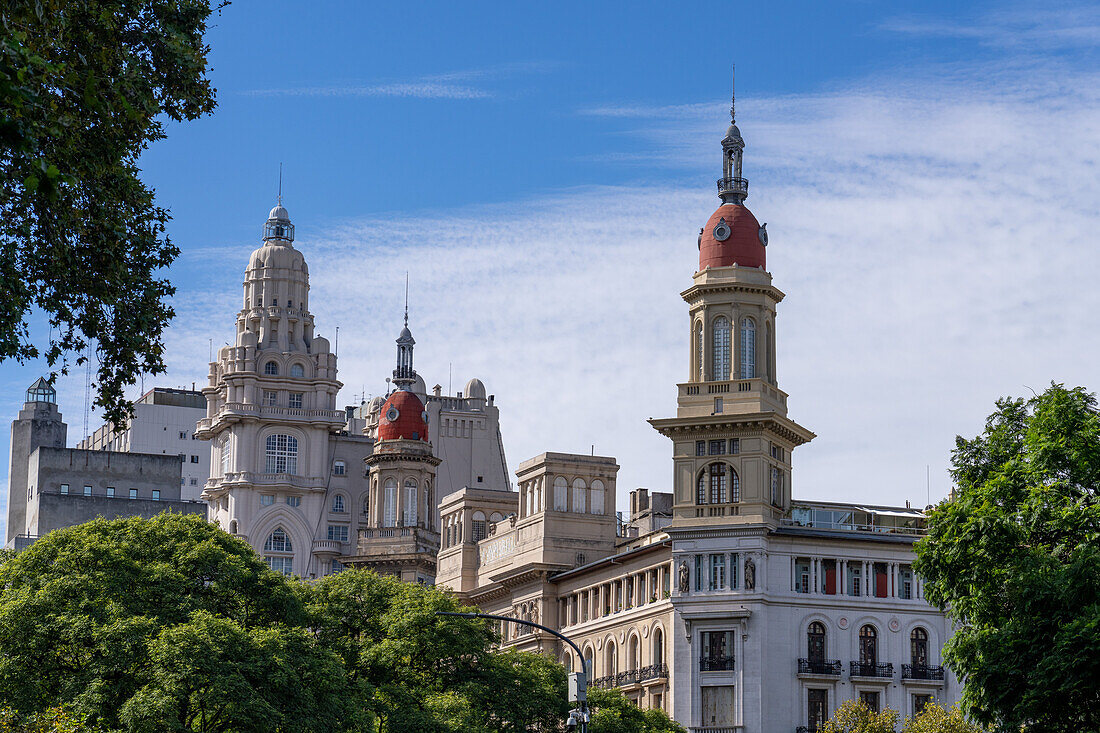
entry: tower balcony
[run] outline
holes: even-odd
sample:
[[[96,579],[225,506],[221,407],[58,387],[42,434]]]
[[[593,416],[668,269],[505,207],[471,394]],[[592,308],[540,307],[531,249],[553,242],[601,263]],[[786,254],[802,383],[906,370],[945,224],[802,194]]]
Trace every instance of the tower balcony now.
[[[357,554],[374,558],[387,558],[406,557],[423,554],[429,554],[434,558],[440,547],[440,533],[418,526],[372,527],[359,529]]]
[[[212,436],[209,431],[218,423],[234,423],[250,419],[276,419],[280,421],[340,425],[344,424],[347,415],[342,410],[294,408],[277,406],[264,406],[253,404],[234,402],[225,404],[214,418],[202,418],[197,422],[196,431],[200,439],[208,439]]]
[[[681,416],[708,416],[716,413],[733,415],[741,413],[774,412],[786,415],[788,394],[760,378],[752,379],[682,383],[678,385],[678,403]],[[718,405],[722,406],[720,411],[716,409]]]
[[[718,193],[720,196],[724,194],[738,194],[742,196],[747,196],[748,192],[748,183],[747,179],[738,177],[731,177],[718,179],[717,184]]]

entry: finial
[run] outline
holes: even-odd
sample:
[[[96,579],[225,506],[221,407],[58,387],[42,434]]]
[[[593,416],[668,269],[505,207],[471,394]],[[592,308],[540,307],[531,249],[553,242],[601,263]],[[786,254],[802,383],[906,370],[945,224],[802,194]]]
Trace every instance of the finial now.
[[[283,164],[284,163],[280,162],[279,167],[279,177],[278,192],[277,201],[278,205],[282,206],[282,172]]]
[[[733,69],[731,72],[731,106],[730,110],[731,120],[731,124],[735,123],[735,64]]]
[[[405,300],[404,324],[407,328],[408,324],[408,302],[409,280],[409,274],[407,270],[406,275]]]

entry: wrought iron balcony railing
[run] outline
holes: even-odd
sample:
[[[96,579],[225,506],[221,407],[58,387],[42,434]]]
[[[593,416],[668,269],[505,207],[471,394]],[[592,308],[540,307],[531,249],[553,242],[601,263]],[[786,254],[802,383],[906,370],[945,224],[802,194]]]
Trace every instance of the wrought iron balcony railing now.
[[[717,181],[718,194],[729,193],[738,193],[747,195],[748,189],[748,181],[744,178],[733,177],[729,178],[722,178]]]
[[[648,680],[664,678],[668,678],[668,668],[666,664],[657,664],[644,667],[639,670],[639,679],[644,680]]]
[[[842,672],[842,664],[840,660],[828,660],[806,659],[798,659],[798,674],[811,674],[840,676]]]
[[[930,680],[935,680],[940,681],[944,680],[944,670],[942,666],[917,665],[907,664],[902,664],[901,679]]]
[[[700,671],[731,671],[735,669],[734,665],[735,661],[733,656],[717,655],[719,656],[702,656],[700,659]]]
[[[872,664],[855,661],[850,661],[850,677],[857,677],[882,678],[893,678],[893,663]]]

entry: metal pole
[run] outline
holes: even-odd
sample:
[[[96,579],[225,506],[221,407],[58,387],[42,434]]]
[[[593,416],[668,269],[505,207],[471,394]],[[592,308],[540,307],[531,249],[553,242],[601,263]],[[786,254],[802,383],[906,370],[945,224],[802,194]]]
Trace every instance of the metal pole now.
[[[570,638],[555,630],[531,621],[506,616],[471,612],[436,612],[436,616],[445,616],[465,618],[469,619],[480,618],[491,619],[521,624],[537,628],[547,632],[567,643],[576,653],[582,667],[582,672],[580,690],[579,711],[579,733],[587,733],[588,727],[587,694],[587,672],[582,651]]]

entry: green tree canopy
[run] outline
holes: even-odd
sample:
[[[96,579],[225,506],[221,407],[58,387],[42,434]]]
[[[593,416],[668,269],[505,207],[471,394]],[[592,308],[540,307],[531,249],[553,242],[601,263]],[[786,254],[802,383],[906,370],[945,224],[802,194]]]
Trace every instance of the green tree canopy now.
[[[92,723],[132,731],[276,731],[339,730],[336,720],[356,720],[340,658],[305,631],[308,618],[300,591],[287,578],[270,570],[247,545],[194,515],[163,514],[153,519],[99,520],[49,533],[23,552],[0,565],[0,697],[22,714],[39,712],[53,706],[69,705]]]
[[[592,713],[590,728],[590,733],[686,733],[684,728],[674,721],[662,710],[650,709],[642,710],[632,702],[617,688],[609,689],[594,688],[588,691],[588,703]]]
[[[1032,399],[1000,399],[982,434],[970,440],[958,437],[953,455],[953,476],[958,486],[955,496],[930,512],[927,535],[917,546],[916,570],[925,578],[927,598],[947,610],[959,628],[944,650],[945,660],[964,681],[963,705],[970,716],[1005,731],[1043,731],[1075,733],[1100,730],[1100,420],[1094,395],[1057,384]]]
[[[50,365],[66,372],[68,355],[92,347],[99,359],[96,403],[114,423],[122,421],[128,409],[123,390],[141,374],[164,371],[162,334],[174,313],[165,301],[175,290],[159,274],[179,253],[164,234],[169,212],[154,203],[154,193],[139,180],[138,157],[151,142],[163,137],[164,121],[192,120],[214,110],[214,91],[206,76],[208,48],[202,42],[211,8],[208,0],[7,0],[0,9],[0,361],[13,358],[21,362],[44,355]],[[36,310],[49,318],[49,336],[31,333],[27,318]]]
[[[898,712],[888,708],[878,712],[872,711],[863,701],[849,699],[842,703],[836,710],[831,718],[819,729],[820,733],[894,733],[899,717]]]

